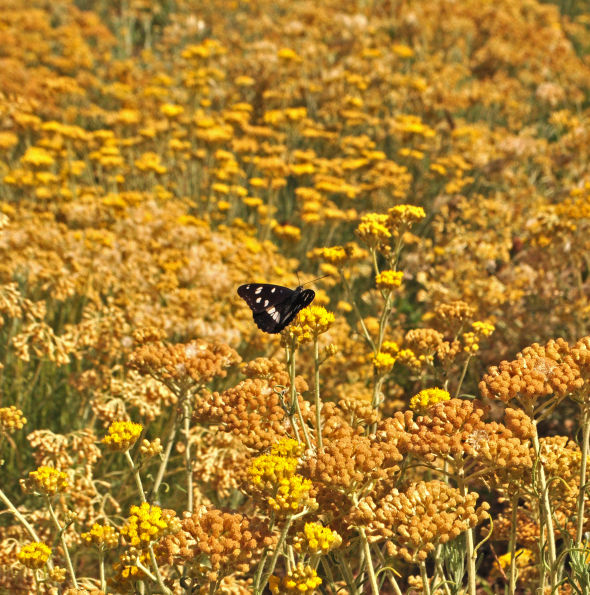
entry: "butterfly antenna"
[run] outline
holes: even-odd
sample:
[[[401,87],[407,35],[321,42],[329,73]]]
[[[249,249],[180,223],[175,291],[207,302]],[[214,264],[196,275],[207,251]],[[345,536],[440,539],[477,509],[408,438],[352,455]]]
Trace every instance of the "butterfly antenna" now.
[[[310,284],[316,281],[330,276],[329,274],[325,274],[325,275],[318,277],[307,282],[302,285],[303,286]]]

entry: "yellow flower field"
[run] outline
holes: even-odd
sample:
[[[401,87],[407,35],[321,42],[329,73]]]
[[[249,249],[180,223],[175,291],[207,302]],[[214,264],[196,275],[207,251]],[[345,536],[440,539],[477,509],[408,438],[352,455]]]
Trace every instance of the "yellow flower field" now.
[[[0,4],[0,594],[353,594],[590,594],[590,498],[587,491],[590,419],[590,2],[522,0],[238,1],[115,2],[10,0]],[[261,331],[256,299],[273,301],[270,288],[256,298],[261,283],[315,291],[315,299],[285,327],[285,303],[260,304],[277,333]],[[247,304],[236,292],[245,283],[257,292]]]

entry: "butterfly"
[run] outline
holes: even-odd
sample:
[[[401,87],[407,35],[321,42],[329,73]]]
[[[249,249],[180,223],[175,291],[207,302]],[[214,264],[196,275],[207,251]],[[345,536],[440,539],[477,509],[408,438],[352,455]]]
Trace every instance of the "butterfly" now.
[[[252,311],[254,322],[262,331],[273,334],[279,333],[292,321],[299,311],[311,304],[315,296],[315,292],[310,289],[303,289],[303,286],[299,286],[293,290],[279,285],[269,284],[248,283],[239,287],[237,291],[238,295],[245,300]]]

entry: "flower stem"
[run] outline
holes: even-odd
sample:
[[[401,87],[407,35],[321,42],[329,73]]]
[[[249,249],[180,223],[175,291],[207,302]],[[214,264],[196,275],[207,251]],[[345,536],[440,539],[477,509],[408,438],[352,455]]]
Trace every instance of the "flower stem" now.
[[[509,573],[509,586],[508,595],[514,595],[516,586],[516,558],[515,554],[517,525],[517,518],[519,494],[518,491],[512,496],[511,503],[512,508],[511,515],[511,521],[509,545],[509,551],[511,555]]]
[[[52,521],[58,530],[61,543],[68,570],[74,589],[78,589],[78,585],[73,566],[65,538],[65,531],[66,527],[62,528],[56,515],[48,496],[46,500]]]
[[[369,577],[369,581],[371,586],[371,591],[373,595],[379,595],[379,589],[375,572],[373,565],[369,542],[368,541],[364,527],[358,527],[358,532],[362,542],[365,560],[368,573]]]
[[[323,448],[322,428],[321,419],[321,410],[322,404],[320,396],[320,372],[319,349],[318,337],[314,337],[314,396],[316,415],[316,437],[318,450],[322,450]]]
[[[185,463],[187,479],[187,511],[191,514],[193,511],[194,505],[193,482],[192,465],[190,445],[190,430],[191,408],[188,398],[185,398],[183,404],[183,430],[185,441]]]
[[[575,547],[582,547],[582,540],[584,521],[585,495],[586,491],[586,483],[587,461],[590,437],[590,410],[588,406],[584,405],[582,413],[582,422],[583,434],[581,450],[580,479],[580,485],[577,506],[577,521],[576,540]]]
[[[423,595],[430,595],[431,591],[430,590],[430,585],[425,562],[421,560],[420,565],[420,570],[422,581]]]
[[[268,581],[273,573],[284,543],[285,542],[290,528],[294,518],[300,515],[295,515],[287,518],[273,553],[268,571],[265,573],[264,577],[259,585],[254,585],[259,589],[254,593],[261,593],[263,592]]]
[[[289,388],[290,396],[290,408],[295,410],[298,416],[307,449],[311,451],[311,443],[308,431],[300,407],[295,385],[295,354],[296,352],[294,344],[290,348],[286,349],[287,355],[288,370],[290,379],[290,384]]]
[[[150,492],[150,501],[157,501],[158,497],[158,492],[161,484],[169,461],[177,430],[179,425],[178,420],[176,415],[173,413],[169,423],[168,435],[166,441],[166,445],[164,449],[164,455],[160,465],[153,485]]]
[[[124,454],[127,461],[132,472],[140,498],[142,503],[146,503],[146,499],[140,475],[139,470],[134,463],[132,457],[127,449]]]

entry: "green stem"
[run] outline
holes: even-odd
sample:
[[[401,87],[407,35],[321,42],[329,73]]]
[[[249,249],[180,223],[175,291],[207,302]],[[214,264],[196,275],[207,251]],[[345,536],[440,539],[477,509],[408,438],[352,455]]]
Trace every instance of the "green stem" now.
[[[460,379],[454,396],[457,398],[459,394],[466,374],[470,360],[472,356],[473,355],[469,354],[464,365]]]
[[[363,546],[365,560],[368,573],[369,577],[369,581],[371,586],[371,591],[373,595],[379,595],[379,589],[373,565],[369,542],[368,541],[364,527],[358,527],[358,532],[360,536]]]
[[[337,551],[334,554],[336,559],[338,560],[338,565],[342,573],[342,575],[346,584],[350,595],[358,595],[358,589],[355,582],[350,566],[350,562],[346,560],[341,552]]]
[[[318,338],[314,336],[314,396],[316,415],[316,437],[318,450],[322,450],[323,448],[322,426],[321,421],[321,411],[322,403],[320,397],[320,371],[319,348]]]
[[[192,514],[194,506],[193,481],[192,466],[190,444],[190,430],[191,408],[188,398],[185,398],[183,405],[183,418],[184,426],[183,431],[185,439],[185,461],[187,480],[187,511]]]
[[[124,454],[127,461],[132,472],[141,501],[143,503],[147,502],[140,475],[139,470],[134,463],[128,449]]]
[[[362,329],[365,337],[374,354],[376,354],[376,347],[367,329],[362,316],[354,298],[352,294],[352,291],[343,273],[341,273],[341,278],[347,292],[348,298],[354,309]]]
[[[538,460],[538,477],[541,494],[540,504],[541,506],[541,513],[545,521],[547,536],[548,550],[550,573],[550,584],[552,589],[556,586],[555,573],[556,551],[555,537],[552,512],[548,489],[543,465],[540,459],[540,445],[538,437],[537,428],[538,419],[533,420],[534,430],[532,438],[533,444]]]
[[[419,565],[420,567],[420,572],[422,580],[423,595],[430,595],[431,591],[430,590],[430,585],[425,562],[421,561]]]
[[[519,494],[516,490],[511,499],[511,504],[512,508],[511,515],[511,521],[509,545],[509,551],[511,555],[509,573],[509,588],[508,595],[514,595],[516,586],[516,558],[515,554],[517,526],[517,518]]]
[[[165,595],[172,595],[172,593],[165,585],[162,578],[153,549],[153,546],[150,542],[148,549],[150,555],[150,559],[156,576],[156,581],[159,587]]]
[[[175,413],[173,413],[169,423],[168,435],[166,441],[166,445],[164,449],[163,458],[161,462],[153,485],[150,492],[150,501],[158,501],[158,492],[164,476],[170,457],[176,434],[179,424]]]
[[[465,536],[468,577],[468,591],[469,595],[476,595],[476,572],[474,544],[473,529],[469,528],[466,532]],[[467,487],[465,482],[464,469],[460,469],[458,475],[458,482],[460,491],[462,496],[466,497],[468,492]]]
[[[59,533],[61,543],[68,570],[74,589],[78,589],[78,585],[73,566],[65,538],[65,528],[62,528],[56,515],[50,500],[47,495],[46,500],[51,518]]]
[[[105,573],[105,564],[104,566],[105,558],[104,552],[101,548],[99,551],[99,571],[101,591],[107,594],[107,589]]]
[[[582,539],[584,523],[585,496],[586,490],[586,483],[587,461],[590,437],[590,410],[586,404],[582,411],[582,422],[583,434],[581,450],[580,483],[577,506],[577,521],[576,540],[575,547],[582,547]]]
[[[265,573],[256,593],[261,593],[264,591],[265,587],[273,573],[275,569],[277,561],[287,537],[290,528],[294,518],[295,518],[301,515],[294,515],[287,518],[272,556],[270,563],[269,570]]]
[[[293,344],[291,348],[286,350],[287,354],[288,368],[290,380],[290,411],[294,408],[298,416],[307,449],[310,450],[312,448],[308,430],[301,411],[295,385],[295,355],[296,351]]]

